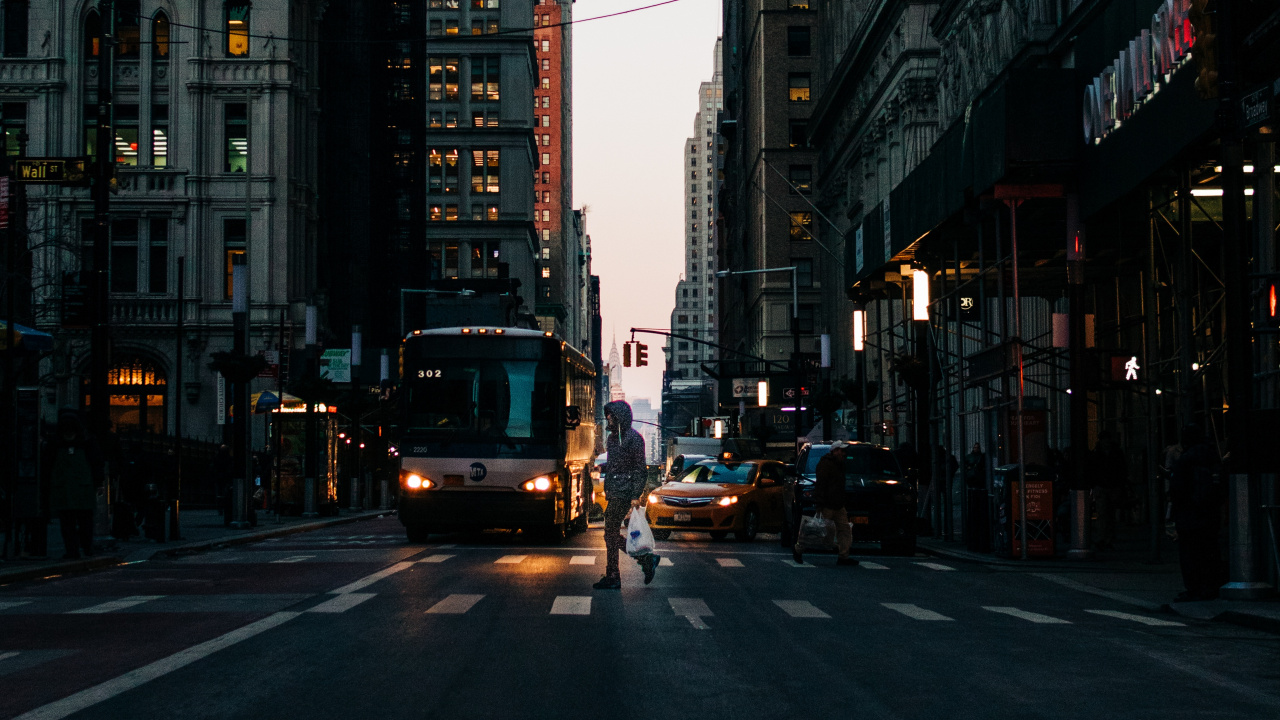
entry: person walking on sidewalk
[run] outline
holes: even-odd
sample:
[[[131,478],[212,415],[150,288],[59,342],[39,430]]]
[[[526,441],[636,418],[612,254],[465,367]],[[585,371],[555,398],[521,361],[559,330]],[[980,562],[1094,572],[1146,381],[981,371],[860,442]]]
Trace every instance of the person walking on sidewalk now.
[[[59,413],[56,438],[46,449],[46,461],[44,466],[49,474],[51,510],[58,515],[65,551],[64,559],[78,559],[81,555],[90,556],[93,551],[93,527],[97,488],[102,485],[104,460],[97,446],[88,435],[75,411],[65,410]]]
[[[1176,601],[1210,600],[1217,597],[1219,588],[1227,578],[1219,547],[1221,508],[1227,494],[1221,478],[1219,458],[1196,426],[1187,426],[1182,430],[1180,441],[1183,450],[1173,468],[1170,483],[1170,496],[1178,543],[1180,567],[1186,590],[1177,596]]]
[[[830,450],[819,462],[815,470],[816,474],[813,491],[815,512],[829,522],[834,523],[838,553],[836,565],[858,565],[859,561],[849,557],[852,540],[852,533],[847,514],[844,463],[849,443],[842,441],[835,441]],[[793,558],[797,564],[803,563],[803,547],[798,541],[793,548]]]
[[[620,589],[619,555],[625,548],[625,539],[620,533],[624,521],[633,508],[639,508],[646,488],[647,470],[645,459],[645,443],[643,438],[632,426],[632,410],[626,401],[614,401],[605,405],[604,412],[607,424],[607,439],[606,444],[608,463],[604,483],[606,499],[604,538],[606,546],[606,574],[592,586],[596,589]],[[653,578],[661,556],[651,553],[636,559],[644,572],[644,583],[649,584]]]

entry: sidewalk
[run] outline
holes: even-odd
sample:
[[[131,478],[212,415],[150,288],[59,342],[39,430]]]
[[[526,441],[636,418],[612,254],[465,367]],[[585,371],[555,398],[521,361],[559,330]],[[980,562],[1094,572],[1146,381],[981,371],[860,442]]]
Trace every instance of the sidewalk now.
[[[204,551],[221,546],[249,543],[272,537],[310,531],[384,516],[393,511],[345,512],[337,517],[315,518],[287,517],[280,518],[260,513],[257,528],[237,529],[224,526],[221,513],[215,510],[198,510],[181,513],[181,540],[162,543],[151,541],[139,536],[126,541],[119,541],[113,538],[98,538],[102,545],[98,553],[91,557],[74,560],[62,560],[64,548],[58,522],[53,520],[48,526],[48,559],[0,559],[0,585],[28,579],[73,573],[130,562],[139,562],[162,556]]]
[[[965,562],[981,563],[1002,571],[1027,573],[1070,589],[1112,599],[1152,613],[1171,613],[1194,619],[1226,622],[1280,634],[1280,601],[1276,598],[1254,602],[1219,600],[1194,602],[1173,602],[1173,598],[1183,590],[1176,544],[1165,536],[1161,536],[1159,562],[1151,562],[1149,538],[1145,527],[1123,527],[1118,529],[1118,538],[1114,549],[1097,552],[1088,560],[1073,560],[1061,555],[1053,558],[1032,558],[1025,561],[968,551],[962,541],[949,542],[932,538],[920,538],[917,543],[922,552]]]

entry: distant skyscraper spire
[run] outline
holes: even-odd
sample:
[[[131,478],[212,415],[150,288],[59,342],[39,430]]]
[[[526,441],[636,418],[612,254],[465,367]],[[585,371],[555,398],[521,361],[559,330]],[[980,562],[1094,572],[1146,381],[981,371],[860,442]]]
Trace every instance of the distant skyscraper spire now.
[[[610,401],[617,400],[625,400],[625,394],[622,388],[622,364],[617,346],[616,335],[613,339],[608,364],[610,388]]]

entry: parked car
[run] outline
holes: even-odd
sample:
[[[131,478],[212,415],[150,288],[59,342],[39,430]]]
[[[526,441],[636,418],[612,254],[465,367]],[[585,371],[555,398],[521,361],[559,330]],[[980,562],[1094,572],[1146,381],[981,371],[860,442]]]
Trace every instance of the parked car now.
[[[684,472],[678,480],[665,482],[648,495],[645,516],[658,540],[668,539],[673,530],[708,532],[713,539],[724,539],[731,531],[739,541],[752,541],[758,532],[777,532],[785,526],[783,494],[786,477],[785,466],[780,462],[769,460],[737,460],[727,453],[728,457],[701,460]]]
[[[855,542],[879,542],[884,552],[911,556],[916,550],[916,530],[917,490],[904,474],[892,452],[888,448],[864,442],[851,442],[846,454],[845,469],[846,507]],[[830,451],[830,444],[806,444],[800,450],[795,468],[784,487],[783,498],[787,523],[782,535],[782,545],[789,546],[793,541],[802,515],[812,515],[814,511],[812,496],[818,461]]]

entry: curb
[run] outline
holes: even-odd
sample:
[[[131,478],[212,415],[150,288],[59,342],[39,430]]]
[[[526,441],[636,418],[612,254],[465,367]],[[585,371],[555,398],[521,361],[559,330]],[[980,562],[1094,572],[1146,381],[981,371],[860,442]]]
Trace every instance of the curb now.
[[[1249,614],[1236,611],[1226,611],[1213,618],[1214,621],[1220,621],[1257,630],[1280,635],[1280,619]]]
[[[306,532],[393,515],[393,511],[375,511],[365,514],[334,518],[326,520],[261,530],[253,532],[188,543],[156,550],[146,557],[130,561],[118,554],[102,555],[84,559],[27,567],[17,567],[10,569],[0,569],[0,585],[26,580],[83,572],[135,562],[207,551],[215,548],[252,543],[265,539]]]
[[[917,550],[926,554],[961,561],[975,563],[1035,570],[1062,569],[1064,565],[1056,564],[1049,564],[1036,560],[1023,561],[1016,559],[1009,559],[975,553],[967,550],[955,550],[917,542]]]

